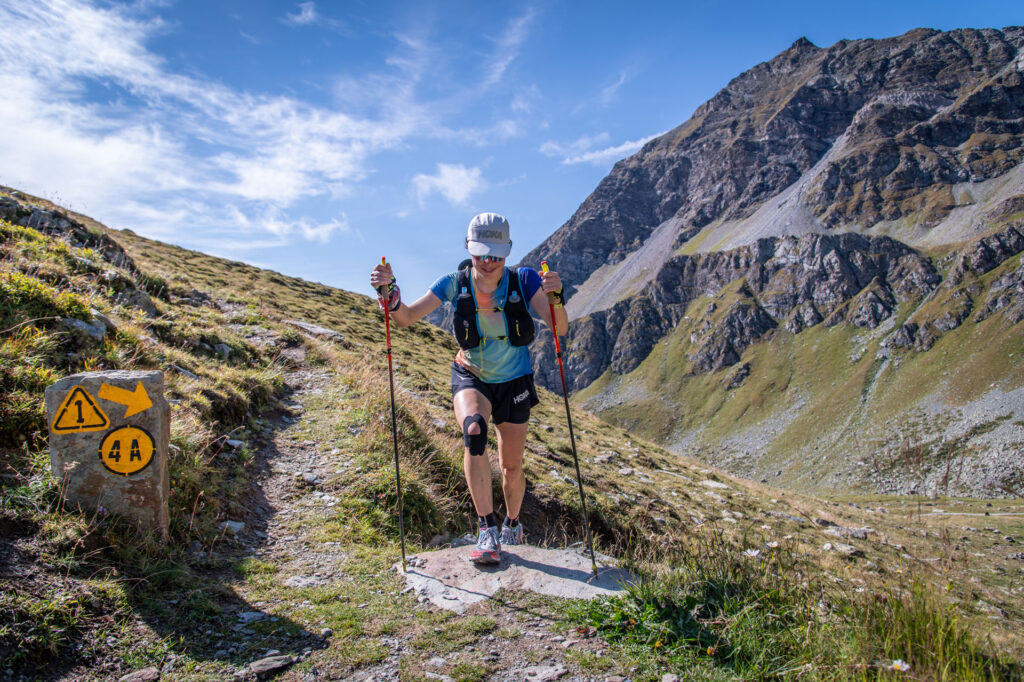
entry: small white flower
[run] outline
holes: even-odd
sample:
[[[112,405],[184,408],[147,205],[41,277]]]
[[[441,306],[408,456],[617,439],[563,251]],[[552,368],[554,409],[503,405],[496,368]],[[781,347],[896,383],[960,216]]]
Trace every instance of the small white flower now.
[[[773,541],[766,543],[765,547],[772,549],[777,548],[780,544],[776,541]]]
[[[760,555],[761,551],[753,549],[749,549],[744,551],[745,555],[751,558],[756,558]]]
[[[901,659],[897,659],[893,661],[892,666],[891,666],[893,670],[901,672],[906,672],[910,670],[910,665]]]

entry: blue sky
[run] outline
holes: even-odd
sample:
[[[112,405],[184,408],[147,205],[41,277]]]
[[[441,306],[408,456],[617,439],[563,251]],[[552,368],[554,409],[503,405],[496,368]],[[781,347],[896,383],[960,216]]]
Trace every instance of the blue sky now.
[[[499,211],[511,220],[514,262],[566,221],[616,161],[636,151],[643,142],[680,124],[736,75],[782,51],[802,35],[822,47],[844,38],[882,38],[922,26],[939,29],[995,27],[1024,23],[1019,1],[895,2],[539,2],[535,3],[209,0],[0,0],[0,182],[51,199],[108,224],[179,245],[369,295],[368,272],[383,254],[393,263],[406,298],[419,296],[437,276],[453,269],[465,255],[462,239],[471,216],[480,211]]]

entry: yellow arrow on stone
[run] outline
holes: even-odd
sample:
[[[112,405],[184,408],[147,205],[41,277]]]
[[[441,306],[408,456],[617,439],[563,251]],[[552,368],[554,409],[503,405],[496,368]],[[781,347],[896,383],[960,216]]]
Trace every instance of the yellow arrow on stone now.
[[[125,418],[149,409],[153,404],[140,380],[133,391],[103,383],[98,392],[98,398],[127,406]]]

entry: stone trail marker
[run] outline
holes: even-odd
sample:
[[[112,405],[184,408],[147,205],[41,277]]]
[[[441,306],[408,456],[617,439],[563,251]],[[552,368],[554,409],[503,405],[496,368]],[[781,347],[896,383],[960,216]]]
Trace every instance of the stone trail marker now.
[[[161,539],[167,539],[169,518],[168,510],[169,482],[167,461],[170,429],[170,408],[164,397],[163,373],[157,371],[107,371],[71,375],[48,387],[45,392],[52,472],[60,481],[64,504],[90,511],[102,509],[122,516],[149,530],[156,531]]]

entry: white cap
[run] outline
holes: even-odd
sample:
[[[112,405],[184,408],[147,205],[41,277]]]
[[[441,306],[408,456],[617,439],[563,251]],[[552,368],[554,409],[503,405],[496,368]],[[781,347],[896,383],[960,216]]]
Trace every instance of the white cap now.
[[[472,219],[467,232],[466,243],[469,253],[474,256],[494,256],[506,259],[511,250],[510,229],[508,221],[501,215],[491,212],[479,214]]]

